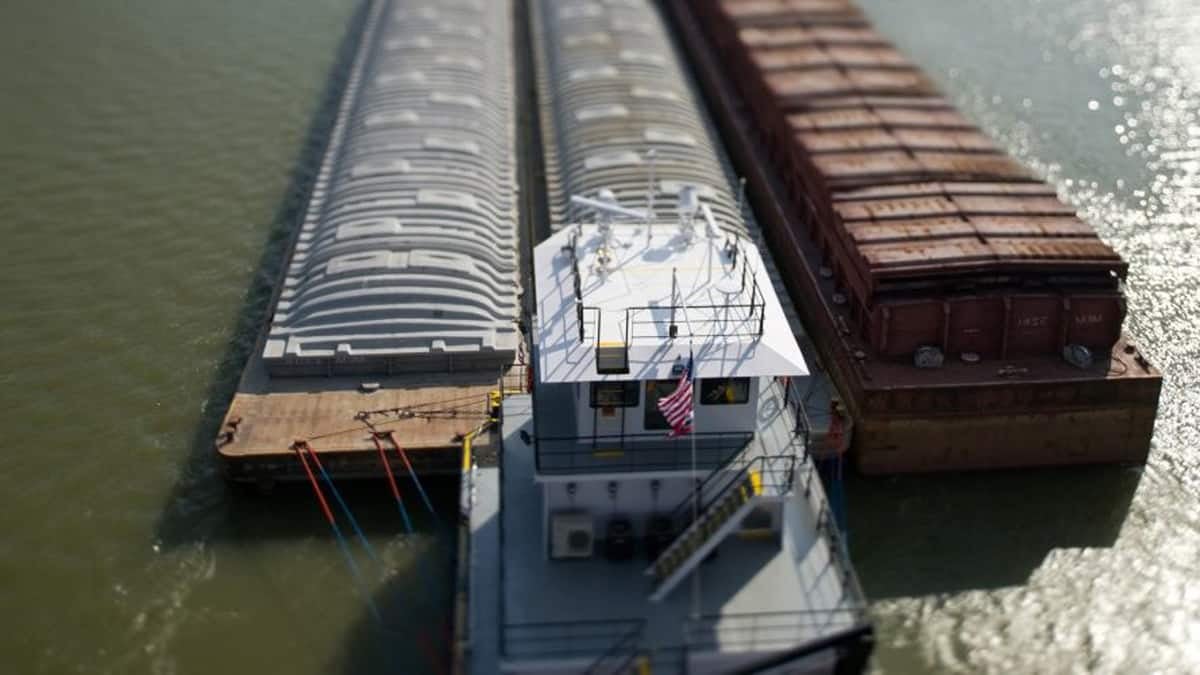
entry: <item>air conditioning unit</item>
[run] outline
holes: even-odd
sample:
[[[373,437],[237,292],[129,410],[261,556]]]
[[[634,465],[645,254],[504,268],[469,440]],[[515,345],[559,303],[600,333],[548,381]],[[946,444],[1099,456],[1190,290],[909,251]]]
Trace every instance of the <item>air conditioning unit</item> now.
[[[551,520],[551,557],[555,559],[574,558],[592,558],[594,547],[593,517],[589,513],[578,511],[552,513]]]

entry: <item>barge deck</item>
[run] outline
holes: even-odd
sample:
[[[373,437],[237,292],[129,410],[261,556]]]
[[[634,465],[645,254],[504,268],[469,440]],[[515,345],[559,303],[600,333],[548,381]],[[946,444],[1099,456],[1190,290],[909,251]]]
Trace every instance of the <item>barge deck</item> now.
[[[253,358],[245,373],[215,444],[227,479],[267,487],[276,481],[304,480],[305,475],[292,447],[300,439],[327,458],[322,461],[333,475],[350,478],[382,477],[384,471],[375,443],[376,434],[393,434],[403,446],[419,475],[458,476],[460,466],[459,451],[464,436],[489,420],[491,407],[490,394],[502,386],[500,374],[418,375],[383,377],[341,377],[268,378],[259,358]],[[392,466],[393,471],[403,471],[403,466]]]

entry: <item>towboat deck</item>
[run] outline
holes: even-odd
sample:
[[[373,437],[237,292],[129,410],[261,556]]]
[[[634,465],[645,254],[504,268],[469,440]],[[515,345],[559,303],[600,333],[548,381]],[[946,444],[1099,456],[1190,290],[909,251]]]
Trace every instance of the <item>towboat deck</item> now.
[[[543,494],[535,482],[535,450],[521,439],[522,432],[532,435],[533,398],[525,395],[506,398],[503,408],[501,468],[474,470],[471,515],[471,635],[477,637],[471,648],[476,673],[498,662],[511,672],[527,672],[548,660],[586,667],[631,647],[654,664],[656,672],[671,672],[687,659],[690,665],[734,665],[740,651],[785,650],[857,625],[862,619],[862,600],[849,567],[838,548],[819,479],[811,463],[802,456],[796,465],[792,497],[774,493],[798,514],[779,538],[762,539],[734,534],[719,545],[716,556],[698,567],[700,596],[693,598],[693,579],[686,579],[658,603],[650,600],[653,584],[644,574],[647,558],[613,562],[600,557],[569,562],[551,561],[543,546]],[[793,434],[794,418],[784,400],[782,387],[771,386],[763,397],[761,424],[748,456],[786,448]]]

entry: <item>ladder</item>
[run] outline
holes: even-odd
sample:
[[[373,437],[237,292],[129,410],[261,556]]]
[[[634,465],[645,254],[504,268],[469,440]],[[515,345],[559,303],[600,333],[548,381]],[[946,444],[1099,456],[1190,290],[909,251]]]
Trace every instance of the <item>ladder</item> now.
[[[790,491],[794,462],[792,457],[768,458],[760,456],[751,460],[739,471],[733,473],[720,468],[704,482],[716,481],[710,486],[702,485],[696,488],[695,498],[706,501],[693,521],[690,517],[691,496],[675,511],[687,515],[687,525],[673,541],[645,571],[645,575],[653,578],[655,585],[649,599],[654,602],[659,602],[741,523],[756,505],[769,498],[778,498]]]

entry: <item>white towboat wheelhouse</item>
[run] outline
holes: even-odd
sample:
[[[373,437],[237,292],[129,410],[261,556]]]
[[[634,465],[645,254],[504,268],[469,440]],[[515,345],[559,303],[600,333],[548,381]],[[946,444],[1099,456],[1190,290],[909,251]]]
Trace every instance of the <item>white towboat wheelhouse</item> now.
[[[596,212],[600,222],[563,228],[534,249],[536,317],[533,333],[535,375],[533,393],[504,399],[498,497],[495,504],[497,573],[489,574],[478,549],[472,552],[472,603],[490,578],[499,586],[494,619],[501,627],[493,647],[504,672],[728,672],[829,672],[840,662],[865,659],[870,635],[862,597],[807,450],[801,396],[809,372],[754,245],[719,231],[704,205],[692,196],[681,197],[680,222],[655,221],[648,213],[625,213],[603,194],[600,200],[576,200]],[[486,529],[481,513],[472,513],[472,529]],[[487,514],[488,495],[478,495],[476,508]],[[666,416],[659,401],[678,393]],[[614,224],[613,213],[643,221]]]

